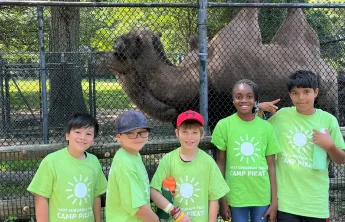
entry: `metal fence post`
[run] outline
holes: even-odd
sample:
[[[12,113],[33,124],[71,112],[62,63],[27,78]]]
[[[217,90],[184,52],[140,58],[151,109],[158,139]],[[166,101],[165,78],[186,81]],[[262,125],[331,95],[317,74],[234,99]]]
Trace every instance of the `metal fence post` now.
[[[43,7],[37,7],[38,17],[38,21],[39,31],[38,29],[40,48],[40,62],[41,82],[42,93],[41,98],[42,107],[43,131],[43,136],[44,144],[50,143],[49,142],[48,119],[48,115],[47,94],[47,90],[46,83],[47,85],[46,68],[46,59],[45,55],[44,38],[44,32],[43,25],[44,27],[43,18]]]
[[[204,118],[205,124],[205,131],[206,135],[209,135],[208,120],[208,95],[207,64],[207,59],[208,55],[207,50],[207,6],[207,0],[198,0],[198,18],[197,22],[198,26],[198,45],[199,67],[200,90],[200,112]]]
[[[5,132],[6,126],[5,121],[6,123],[6,120],[5,115],[6,117],[5,110],[5,94],[4,89],[5,91],[4,82],[5,70],[2,68],[5,66],[5,62],[1,55],[0,56],[0,96],[1,112],[0,117],[1,115],[0,131]]]

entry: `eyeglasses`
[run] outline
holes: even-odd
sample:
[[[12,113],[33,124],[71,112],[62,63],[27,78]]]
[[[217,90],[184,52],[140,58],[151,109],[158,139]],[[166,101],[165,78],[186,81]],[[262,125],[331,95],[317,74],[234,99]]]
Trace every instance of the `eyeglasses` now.
[[[127,132],[122,134],[126,134],[127,135],[129,139],[135,139],[140,135],[141,138],[147,138],[149,134],[149,131],[143,131],[139,132],[135,132],[137,133],[133,132]]]

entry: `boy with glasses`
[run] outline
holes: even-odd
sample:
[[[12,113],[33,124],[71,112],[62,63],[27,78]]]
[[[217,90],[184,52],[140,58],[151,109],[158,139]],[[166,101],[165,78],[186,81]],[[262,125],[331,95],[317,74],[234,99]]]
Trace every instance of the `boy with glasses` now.
[[[148,175],[139,152],[147,142],[150,128],[147,119],[143,113],[131,110],[120,115],[115,122],[115,128],[116,140],[121,144],[121,148],[116,153],[113,159],[112,165],[109,173],[106,204],[106,219],[108,222],[129,221],[133,222],[138,221],[143,221],[158,222],[158,217],[153,211],[150,206],[150,188]]]

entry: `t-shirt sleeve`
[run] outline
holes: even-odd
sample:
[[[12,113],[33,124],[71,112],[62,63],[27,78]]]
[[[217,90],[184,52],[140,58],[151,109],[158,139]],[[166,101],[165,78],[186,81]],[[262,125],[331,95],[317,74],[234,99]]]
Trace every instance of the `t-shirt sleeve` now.
[[[144,195],[145,195],[140,186],[140,181],[136,171],[127,167],[125,167],[121,169],[121,174],[116,174],[120,176],[116,177],[118,187],[119,185],[121,203],[123,208],[132,216],[134,216],[137,212],[141,206],[145,205],[147,203]]]
[[[344,151],[345,147],[345,144],[344,139],[340,130],[340,128],[337,119],[333,116],[332,115],[331,126],[329,130],[330,131],[330,135],[333,141],[337,148],[343,149]]]
[[[39,167],[35,174],[35,175],[27,189],[30,192],[48,198],[50,198],[51,194],[52,194],[55,177],[54,171],[53,170],[49,164],[47,158],[44,158],[41,163]]]
[[[212,134],[211,143],[215,145],[219,150],[226,151],[226,146],[227,142],[226,137],[227,133],[226,131],[226,127],[223,120],[220,120],[217,124]]]
[[[107,181],[105,176],[102,170],[102,168],[101,164],[97,161],[98,168],[96,182],[94,192],[94,198],[95,198],[101,195],[106,192],[107,188]]]
[[[209,185],[208,199],[211,200],[217,200],[226,195],[230,190],[220,171],[220,170],[217,165],[213,159],[211,159],[210,162],[211,168],[210,166]]]
[[[151,181],[150,186],[155,189],[161,192],[162,183],[165,178],[172,175],[169,175],[169,167],[168,169],[169,163],[168,165],[169,160],[168,156],[164,156],[159,163],[158,167]]]
[[[277,153],[281,152],[281,148],[276,135],[273,128],[271,124],[269,124],[267,128],[268,138],[267,148],[266,149],[265,156],[268,156],[273,155]]]
[[[274,126],[277,122],[281,115],[287,115],[286,112],[286,108],[283,108],[279,110],[269,118],[266,120]],[[285,114],[281,114],[283,113],[285,112]]]

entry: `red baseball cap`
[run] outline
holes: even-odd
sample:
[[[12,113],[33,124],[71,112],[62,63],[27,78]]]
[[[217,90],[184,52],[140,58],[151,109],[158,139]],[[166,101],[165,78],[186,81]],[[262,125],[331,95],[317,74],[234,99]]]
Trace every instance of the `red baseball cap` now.
[[[184,121],[189,120],[195,120],[201,124],[203,127],[204,125],[204,120],[201,114],[192,110],[188,110],[180,114],[177,118],[176,128],[177,127],[179,127]]]

